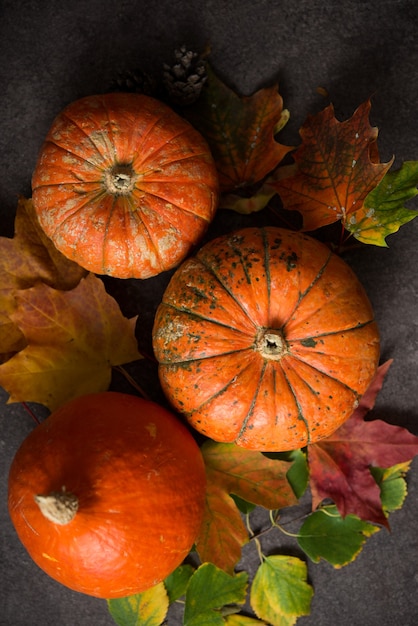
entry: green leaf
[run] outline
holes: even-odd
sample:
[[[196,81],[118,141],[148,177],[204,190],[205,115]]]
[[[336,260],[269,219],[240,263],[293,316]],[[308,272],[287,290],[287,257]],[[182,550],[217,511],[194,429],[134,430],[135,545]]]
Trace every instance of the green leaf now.
[[[308,485],[309,477],[309,470],[305,451],[301,449],[291,450],[293,451],[270,453],[263,453],[267,458],[279,460],[291,463],[286,475],[288,481],[297,499],[301,498],[305,492]]]
[[[353,561],[360,552],[367,538],[380,530],[379,527],[363,521],[355,515],[348,515],[344,518],[339,514],[336,506],[332,505],[320,509],[309,516],[300,529],[298,537],[298,543],[310,559],[317,563],[321,558],[327,561],[337,569]]]
[[[371,467],[370,470],[373,476],[380,488],[380,495],[383,509],[386,515],[401,508],[407,495],[407,485],[404,477],[409,469],[411,462],[410,461],[395,465],[387,469],[375,467]]]
[[[169,602],[171,604],[184,595],[185,595],[189,581],[195,570],[190,564],[183,564],[178,567],[165,579],[164,583],[168,594]]]
[[[240,497],[234,494],[230,494],[231,499],[232,498],[240,512],[246,515],[247,514],[251,513],[256,507],[257,506],[252,503],[251,503]]]
[[[247,572],[242,572],[236,575],[232,576],[210,563],[205,563],[198,568],[190,579],[187,590],[184,617],[184,626],[203,626],[210,625],[216,626],[225,624],[223,613],[224,608],[231,605],[241,605],[245,602],[248,579]]]
[[[155,586],[147,590],[142,593],[122,598],[112,599],[107,601],[109,610],[112,617],[118,626],[160,626],[165,619],[169,604],[167,593],[163,583],[160,583]]]
[[[417,195],[418,175],[418,161],[408,161],[403,163],[402,167],[395,171],[389,171],[375,189],[370,192],[365,199],[363,207],[352,214],[346,224],[346,228],[353,233],[355,238],[364,243],[387,247],[385,239],[388,235],[397,232],[402,225],[412,220],[418,215],[418,211],[414,211],[405,207],[403,204]]]
[[[295,557],[280,555],[266,557],[257,571],[252,585],[250,599],[251,605],[257,616],[265,620],[273,626],[292,626],[301,615],[309,615],[313,589],[307,582],[307,564]]]
[[[300,449],[289,452],[289,460],[292,464],[287,473],[287,478],[297,498],[300,499],[305,492],[308,485],[309,477],[309,470],[305,452]]]

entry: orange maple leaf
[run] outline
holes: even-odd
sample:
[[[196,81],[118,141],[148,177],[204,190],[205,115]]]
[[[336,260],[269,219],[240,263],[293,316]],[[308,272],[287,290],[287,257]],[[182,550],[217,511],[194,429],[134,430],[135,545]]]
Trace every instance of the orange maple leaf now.
[[[299,211],[303,217],[303,229],[310,231],[340,220],[344,225],[349,222],[350,216],[361,208],[366,197],[380,182],[392,164],[393,159],[387,163],[380,163],[376,144],[378,129],[369,124],[369,115],[371,104],[369,99],[357,108],[352,117],[341,123],[335,118],[332,104],[318,114],[309,116],[300,131],[302,143],[294,154],[295,164],[279,168],[269,181],[281,197],[285,209]]]
[[[54,289],[40,282],[29,289],[17,291],[15,295],[17,305],[10,318],[22,332],[26,341],[26,347],[0,366],[0,384],[10,395],[9,402],[36,402],[54,410],[72,398],[87,393],[106,390],[110,383],[112,366],[121,365],[141,358],[135,336],[136,318],[128,319],[123,316],[116,301],[106,293],[102,280],[90,273],[74,289],[66,291]]]
[[[259,182],[272,171],[292,148],[281,144],[275,140],[275,136],[287,121],[289,112],[283,109],[283,101],[278,91],[277,85],[261,89],[250,96],[240,96],[222,82],[208,65],[208,81],[197,103],[185,112],[188,118],[207,140],[213,154],[218,171],[222,194]]]
[[[250,503],[270,509],[278,509],[296,504],[297,500],[287,479],[290,462],[270,459],[259,452],[244,449],[234,444],[216,443],[209,440],[202,445],[202,452],[206,467],[207,477],[207,491],[205,515],[199,536],[196,542],[196,547],[202,561],[209,561],[231,574],[241,555],[241,548],[248,540],[248,531],[244,525],[239,511],[230,494],[236,495]]]
[[[43,232],[37,220],[31,200],[20,197],[18,202],[15,223],[14,238],[0,237],[0,362],[4,362],[26,345],[23,335],[11,318],[16,305],[15,294],[16,290],[27,289],[39,282],[61,289],[70,289],[77,285],[82,276],[86,275],[86,271],[73,262],[65,258],[55,247]]]

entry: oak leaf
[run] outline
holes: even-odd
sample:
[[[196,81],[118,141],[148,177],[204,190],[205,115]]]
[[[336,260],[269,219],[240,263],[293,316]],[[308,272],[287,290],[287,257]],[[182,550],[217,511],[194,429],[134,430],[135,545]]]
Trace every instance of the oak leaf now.
[[[106,390],[110,383],[112,366],[124,364],[141,358],[135,337],[136,318],[128,319],[123,316],[116,301],[106,293],[102,280],[90,273],[74,289],[66,291],[54,289],[43,283],[39,283],[28,289],[15,291],[16,307],[10,318],[25,336],[26,347],[0,366],[0,383],[10,395],[8,402],[24,401],[41,403],[52,411],[72,398],[86,393]]]
[[[387,468],[411,460],[418,452],[418,438],[404,428],[390,424],[378,419],[367,421],[363,419],[372,407],[392,361],[388,361],[379,368],[375,378],[361,400],[359,406],[352,415],[335,433],[319,442],[308,446],[308,456],[310,472],[310,485],[312,493],[312,506],[314,510],[326,498],[332,498],[343,518],[351,513],[363,520],[389,527],[388,521],[382,506],[379,487],[370,470],[373,466]]]
[[[283,109],[283,102],[276,85],[262,89],[249,96],[240,96],[225,84],[208,65],[208,80],[197,103],[185,111],[187,117],[206,139],[211,149],[219,173],[221,193],[226,193],[259,182],[275,168],[292,148],[281,144],[275,140],[275,136],[287,120],[289,111]]]
[[[15,220],[14,238],[0,237],[0,362],[4,362],[26,345],[23,334],[10,317],[15,309],[15,290],[30,288],[38,282],[42,282],[58,289],[71,289],[76,286],[82,277],[86,275],[86,271],[73,262],[65,258],[55,247],[42,230],[36,217],[31,199],[19,197]]]
[[[270,509],[278,509],[296,504],[297,500],[286,476],[291,464],[285,461],[269,459],[261,453],[241,448],[233,444],[225,444],[208,441],[202,445],[202,453],[205,461],[207,477],[207,492],[205,516],[199,536],[196,542],[196,547],[202,561],[209,561],[231,574],[241,555],[241,548],[248,540],[248,531],[243,522],[239,511],[231,495],[233,494],[251,503]]]
[[[358,107],[350,119],[340,122],[335,118],[332,104],[318,114],[309,116],[299,132],[303,141],[293,155],[296,164],[279,168],[269,181],[279,194],[285,209],[299,211],[303,217],[303,229],[311,231],[340,220],[345,227],[354,213],[361,208],[367,195],[377,186],[391,166],[393,159],[387,163],[380,163],[376,143],[379,130],[369,124],[370,100]]]

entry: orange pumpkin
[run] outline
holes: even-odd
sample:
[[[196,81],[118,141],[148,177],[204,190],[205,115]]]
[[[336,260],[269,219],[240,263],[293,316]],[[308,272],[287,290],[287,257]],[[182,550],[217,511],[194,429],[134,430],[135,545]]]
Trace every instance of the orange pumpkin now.
[[[299,448],[331,434],[350,416],[375,373],[379,357],[379,337],[371,306],[364,290],[348,265],[325,246],[309,236],[276,228],[248,228],[210,242],[178,268],[170,281],[156,315],[153,332],[154,351],[159,363],[159,376],[164,391],[174,407],[183,413],[196,429],[216,441],[235,442],[243,447],[263,451],[281,451]]]
[[[190,124],[161,102],[147,96],[136,94],[115,93],[86,97],[72,103],[60,113],[51,126],[39,156],[32,180],[33,202],[42,228],[62,253],[91,272],[123,278],[147,278],[177,265],[201,238],[215,214],[218,194],[218,178],[210,151],[204,139]]]
[[[194,543],[202,521],[205,496],[205,469],[199,448],[185,426],[171,413],[152,402],[119,392],[103,392],[77,398],[55,412],[31,432],[17,452],[10,469],[8,505],[11,518],[20,539],[35,562],[50,576],[70,588],[96,597],[113,598],[141,592],[162,580],[182,562]]]

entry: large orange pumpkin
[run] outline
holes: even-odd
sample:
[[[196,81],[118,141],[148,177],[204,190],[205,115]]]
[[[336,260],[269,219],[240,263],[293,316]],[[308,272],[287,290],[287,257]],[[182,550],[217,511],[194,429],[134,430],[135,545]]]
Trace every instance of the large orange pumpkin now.
[[[186,121],[162,103],[145,95],[116,93],[85,97],[67,106],[53,122],[40,153],[32,179],[33,201],[42,228],[62,253],[91,272],[121,277],[147,278],[177,265],[200,239],[214,216],[217,204],[218,184],[216,169],[208,146],[199,133]]]
[[[300,448],[332,433],[350,416],[376,371],[379,355],[379,337],[371,306],[364,290],[348,265],[325,246],[309,236],[276,228],[248,228],[210,242],[178,268],[170,281],[156,315],[153,332],[153,345],[159,364],[159,376],[165,393],[175,408],[182,412],[196,429],[216,441],[233,442],[247,448],[268,451],[280,451]]]
[[[52,414],[26,438],[16,454],[11,466],[9,478],[9,513],[19,537],[33,559],[48,575],[72,589],[94,596],[108,598],[125,596],[143,591],[162,580],[182,562],[194,543],[202,521],[205,496],[205,470],[200,450],[186,427],[171,413],[158,405],[133,396],[116,392],[104,392],[76,398]]]

